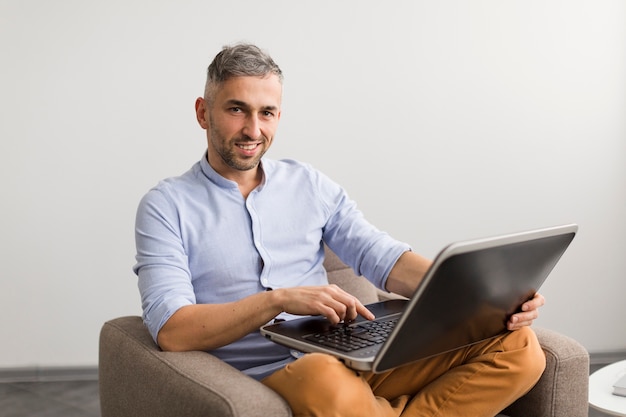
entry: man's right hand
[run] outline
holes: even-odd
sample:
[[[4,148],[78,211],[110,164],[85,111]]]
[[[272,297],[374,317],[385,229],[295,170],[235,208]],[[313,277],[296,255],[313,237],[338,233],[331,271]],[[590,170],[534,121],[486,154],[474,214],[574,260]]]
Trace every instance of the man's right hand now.
[[[342,321],[353,321],[358,313],[370,321],[376,317],[355,297],[340,288],[333,284],[325,286],[299,287],[279,289],[274,291],[279,298],[279,303],[283,311],[291,314],[300,315],[322,315],[328,319],[331,323],[336,324]]]

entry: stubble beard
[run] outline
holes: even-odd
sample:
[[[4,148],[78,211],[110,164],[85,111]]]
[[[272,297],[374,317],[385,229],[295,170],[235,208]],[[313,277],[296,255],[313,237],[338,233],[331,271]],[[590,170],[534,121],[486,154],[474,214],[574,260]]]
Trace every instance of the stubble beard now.
[[[242,136],[233,138],[228,141],[225,140],[224,137],[215,126],[215,124],[211,123],[210,133],[211,135],[210,140],[213,147],[226,165],[238,171],[246,171],[251,170],[257,167],[261,159],[267,150],[267,138],[263,137],[262,142],[258,147],[263,147],[256,156],[249,158],[238,158],[236,151],[237,146],[236,143],[242,143],[247,141],[256,142],[256,141],[248,137]]]

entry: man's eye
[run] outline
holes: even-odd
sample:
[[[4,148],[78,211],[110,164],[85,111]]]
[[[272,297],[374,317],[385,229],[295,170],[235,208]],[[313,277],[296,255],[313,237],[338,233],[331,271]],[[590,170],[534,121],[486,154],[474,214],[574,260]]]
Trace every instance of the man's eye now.
[[[242,112],[242,109],[238,107],[232,107],[231,106],[230,111],[234,113],[238,113]]]
[[[263,114],[264,117],[270,118],[274,116],[274,113],[270,111],[264,111]]]

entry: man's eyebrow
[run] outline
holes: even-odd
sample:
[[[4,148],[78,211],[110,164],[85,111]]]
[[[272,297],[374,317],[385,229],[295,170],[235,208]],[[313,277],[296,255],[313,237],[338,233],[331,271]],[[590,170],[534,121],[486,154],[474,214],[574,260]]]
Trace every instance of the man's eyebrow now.
[[[248,107],[248,106],[245,102],[238,100],[235,99],[231,99],[227,101],[226,104],[229,105],[240,107]]]
[[[234,99],[229,99],[231,100],[227,100],[226,104],[230,106],[233,106],[245,108],[249,108],[250,106],[245,102],[240,100]],[[267,110],[276,111],[278,108],[278,106],[272,105],[267,105],[262,107],[263,110]]]

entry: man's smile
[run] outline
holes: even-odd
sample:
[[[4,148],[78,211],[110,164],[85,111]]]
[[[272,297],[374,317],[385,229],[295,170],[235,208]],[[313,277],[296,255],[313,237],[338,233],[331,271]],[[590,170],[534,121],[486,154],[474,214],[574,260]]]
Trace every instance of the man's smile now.
[[[261,144],[257,143],[252,143],[254,144],[237,144],[235,145],[244,150],[252,150],[259,146]]]

